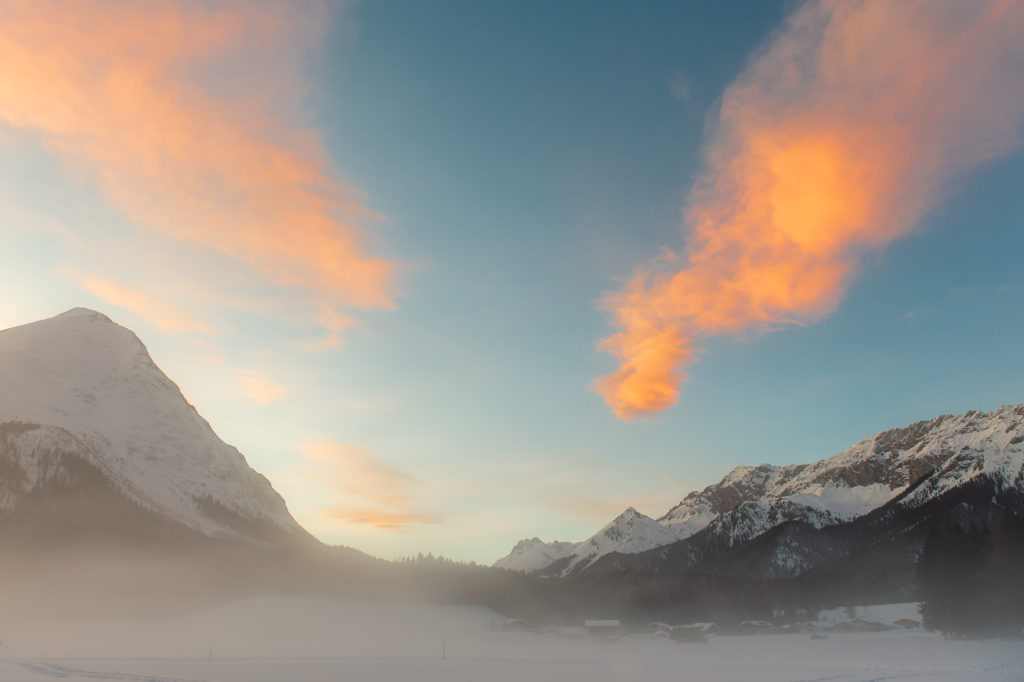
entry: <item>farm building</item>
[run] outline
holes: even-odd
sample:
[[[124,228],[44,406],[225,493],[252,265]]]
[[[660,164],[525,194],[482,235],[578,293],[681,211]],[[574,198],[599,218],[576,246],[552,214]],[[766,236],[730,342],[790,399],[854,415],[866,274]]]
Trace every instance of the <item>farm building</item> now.
[[[647,625],[646,630],[649,634],[659,635],[667,637],[673,628],[671,625],[661,622],[653,622]]]
[[[708,637],[702,629],[686,627],[675,627],[671,632],[670,636],[673,641],[679,643],[708,643]]]
[[[517,618],[508,618],[503,623],[501,629],[506,632],[532,632],[536,630],[534,626],[526,620]]]
[[[585,619],[584,626],[591,637],[600,638],[612,638],[622,636],[623,630],[619,619]]]

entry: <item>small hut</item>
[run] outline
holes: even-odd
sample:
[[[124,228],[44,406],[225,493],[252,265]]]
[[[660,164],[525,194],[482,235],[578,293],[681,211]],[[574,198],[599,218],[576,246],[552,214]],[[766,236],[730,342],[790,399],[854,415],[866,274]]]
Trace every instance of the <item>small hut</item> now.
[[[508,618],[503,623],[501,629],[506,632],[533,632],[536,628],[526,620],[517,618]]]
[[[751,620],[741,622],[734,627],[734,633],[743,635],[756,634],[766,634],[771,632],[776,628],[770,623],[765,621]]]
[[[679,643],[699,643],[708,644],[708,638],[702,628],[681,626],[673,628],[670,636],[673,641]]]
[[[621,622],[617,619],[586,619],[583,624],[589,635],[593,638],[607,639],[620,637],[623,633]]]
[[[649,634],[666,637],[669,636],[673,628],[671,625],[661,622],[653,622],[648,625],[646,629]]]

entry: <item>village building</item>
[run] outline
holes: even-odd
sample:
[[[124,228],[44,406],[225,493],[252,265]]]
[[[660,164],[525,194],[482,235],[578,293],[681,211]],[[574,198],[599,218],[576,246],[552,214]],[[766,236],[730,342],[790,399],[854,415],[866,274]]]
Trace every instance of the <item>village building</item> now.
[[[618,619],[586,619],[583,624],[589,635],[594,638],[615,638],[620,637],[623,633],[623,629]]]
[[[671,625],[661,622],[652,622],[646,627],[646,631],[650,634],[662,636],[669,636],[673,628]]]
[[[675,627],[671,632],[670,636],[673,641],[679,643],[699,643],[708,644],[708,638],[704,631],[698,628],[683,627]]]
[[[506,632],[532,632],[536,630],[535,626],[524,619],[516,618],[507,618],[502,624],[502,630]]]

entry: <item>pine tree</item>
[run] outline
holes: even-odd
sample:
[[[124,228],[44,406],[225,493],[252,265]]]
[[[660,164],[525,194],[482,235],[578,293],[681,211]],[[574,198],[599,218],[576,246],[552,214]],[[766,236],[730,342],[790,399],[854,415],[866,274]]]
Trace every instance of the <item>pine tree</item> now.
[[[922,609],[923,624],[926,628],[940,631],[950,638],[971,638],[1019,633],[1024,623],[1024,591],[1020,577],[1024,572],[1024,522],[1008,511],[998,516],[986,527],[973,526],[965,529],[956,524],[936,524],[929,533],[918,569],[918,579],[923,600]]]

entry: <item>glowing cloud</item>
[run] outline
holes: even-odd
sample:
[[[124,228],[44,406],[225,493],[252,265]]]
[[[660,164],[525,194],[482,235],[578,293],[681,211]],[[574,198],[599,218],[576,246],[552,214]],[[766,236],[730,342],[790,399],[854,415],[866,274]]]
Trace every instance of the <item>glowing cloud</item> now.
[[[802,5],[726,91],[705,151],[705,166],[690,192],[685,218],[692,232],[685,255],[667,253],[638,271],[625,288],[601,301],[620,330],[601,344],[622,362],[617,371],[596,381],[595,387],[620,418],[631,419],[670,408],[677,400],[686,365],[703,337],[813,322],[834,311],[866,255],[911,232],[955,174],[1020,148],[1024,108],[1024,4],[1012,1],[925,0],[898,2],[875,0],[844,2],[823,0]]]
[[[363,206],[361,194],[338,181],[318,137],[303,127],[288,124],[303,112],[286,110],[285,104],[302,101],[303,61],[328,24],[322,4],[98,1],[0,0],[0,123],[34,134],[75,172],[95,185],[114,207],[137,226],[226,256],[240,263],[261,282],[305,293],[319,306],[393,308],[394,263],[364,254],[359,224],[376,217]]]
[[[342,342],[341,332],[346,329],[356,324],[352,318],[334,308],[324,307],[312,320],[328,333],[323,337],[306,345],[307,350],[328,350],[340,346]]]
[[[286,387],[276,382],[252,372],[244,372],[237,377],[237,387],[238,393],[250,401],[258,405],[266,405],[283,397],[287,392]]]
[[[411,525],[436,523],[440,520],[435,514],[421,510],[414,492],[416,480],[407,474],[392,467],[360,448],[328,440],[314,440],[303,444],[301,450],[308,463],[313,467],[310,473],[320,481],[326,481],[336,491],[359,502],[354,506],[335,506],[322,511],[324,518],[348,524],[369,525],[380,529],[401,530]]]
[[[158,328],[169,333],[179,333],[198,332],[211,335],[214,330],[171,305],[111,280],[95,278],[78,278],[78,282],[84,289],[107,302],[127,310],[141,317]]]

